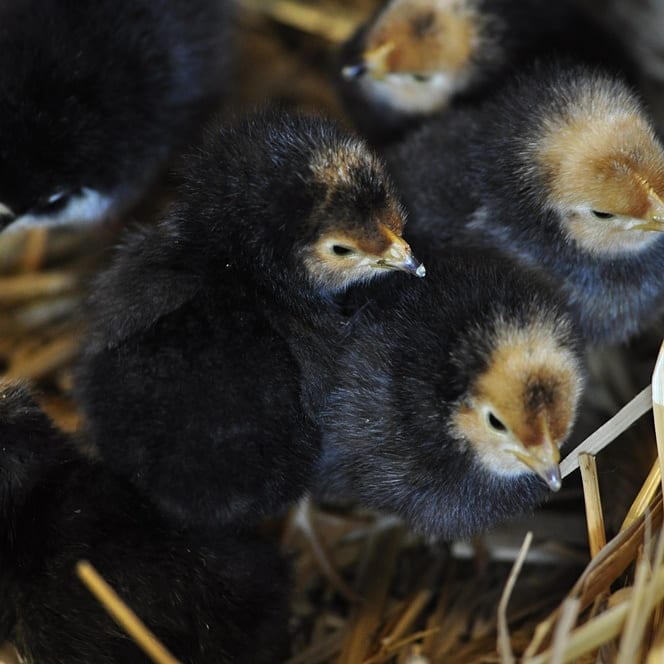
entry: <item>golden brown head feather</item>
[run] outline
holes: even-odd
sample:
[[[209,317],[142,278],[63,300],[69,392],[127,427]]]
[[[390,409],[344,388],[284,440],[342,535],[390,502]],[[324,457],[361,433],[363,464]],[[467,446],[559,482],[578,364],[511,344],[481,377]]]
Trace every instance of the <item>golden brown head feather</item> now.
[[[468,442],[480,461],[496,474],[517,475],[531,470],[537,472],[555,490],[561,486],[558,468],[559,448],[567,437],[575,416],[575,407],[581,387],[581,372],[573,352],[558,343],[550,326],[544,320],[521,328],[509,327],[498,330],[486,369],[477,377],[453,418],[453,427],[456,434]]]
[[[497,18],[486,16],[478,11],[474,0],[395,0],[384,7],[365,36],[364,47],[360,62],[344,68],[343,73],[346,78],[359,78],[359,82],[369,96],[378,98],[405,113],[432,113],[446,106],[453,95],[468,88],[482,61],[497,61],[502,55],[493,30],[486,29]]]
[[[386,7],[367,36],[364,57],[366,64],[379,76],[384,73],[432,74],[438,72],[456,72],[467,67],[479,38],[478,15],[470,3],[457,0],[395,0]]]
[[[560,212],[566,234],[585,249],[598,254],[615,254],[627,251],[638,251],[656,240],[658,235],[649,231],[664,230],[664,150],[642,108],[624,86],[605,78],[598,77],[587,81],[570,96],[564,113],[543,118],[540,134],[534,146],[534,157],[543,175],[547,190],[547,205]]]
[[[421,277],[425,275],[425,269],[413,256],[409,245],[402,237],[406,216],[381,162],[359,141],[350,140],[333,148],[327,147],[314,154],[310,166],[314,179],[321,187],[323,192],[310,220],[315,228],[314,238],[304,249],[304,264],[312,280],[331,290],[340,290],[355,282],[367,280],[391,270],[402,270]]]

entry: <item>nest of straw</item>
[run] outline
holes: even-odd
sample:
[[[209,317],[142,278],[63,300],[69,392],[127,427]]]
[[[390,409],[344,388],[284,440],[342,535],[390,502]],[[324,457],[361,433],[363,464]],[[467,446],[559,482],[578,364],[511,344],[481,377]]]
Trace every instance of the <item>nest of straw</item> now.
[[[563,491],[533,516],[514,521],[472,542],[430,543],[413,536],[397,519],[348,506],[314,505],[305,500],[284,519],[265,526],[292,562],[294,584],[291,609],[292,655],[289,664],[478,663],[648,662],[664,662],[664,542],[661,461],[664,457],[664,372],[654,369],[664,326],[627,347],[605,350],[591,357],[591,379],[575,441],[585,443],[571,454],[563,468],[568,475]],[[97,228],[70,228],[0,236],[0,379],[26,378],[39,388],[43,407],[63,430],[76,431],[80,421],[71,398],[71,366],[79,345],[82,320],[81,305],[94,275],[104,266],[123,223]],[[374,6],[374,0],[300,3],[288,0],[244,0],[238,21],[240,56],[235,78],[234,111],[274,99],[286,104],[318,110],[344,120],[330,85],[335,47]],[[10,648],[0,648],[0,661],[13,662]]]

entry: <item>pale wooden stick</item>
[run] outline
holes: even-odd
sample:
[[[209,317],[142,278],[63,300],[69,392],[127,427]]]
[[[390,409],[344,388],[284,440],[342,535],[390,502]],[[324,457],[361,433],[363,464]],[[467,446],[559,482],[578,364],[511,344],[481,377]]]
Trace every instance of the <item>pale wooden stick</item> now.
[[[655,429],[660,469],[660,475],[664,477],[664,473],[662,471],[664,467],[664,344],[663,342],[658,356],[652,378],[652,391],[653,409]]]
[[[73,272],[54,272],[30,273],[0,278],[0,304],[10,304],[24,300],[44,296],[56,295],[73,290],[78,284],[78,276]]]
[[[338,573],[324,544],[314,527],[313,520],[312,506],[310,496],[306,495],[300,501],[295,509],[292,524],[301,531],[310,547],[314,558],[322,572],[334,589],[338,591],[349,603],[359,603],[364,599],[350,587]]]
[[[351,615],[350,629],[346,635],[338,664],[356,664],[363,661],[367,656],[373,635],[380,624],[400,546],[404,535],[400,528],[394,528],[373,533],[364,558],[360,574],[359,594],[364,597],[364,602],[358,605]]]
[[[359,23],[360,17],[349,17],[348,12],[340,13],[327,12],[304,2],[295,2],[291,0],[240,0],[240,4],[243,8],[269,16],[273,20],[307,33],[317,35],[333,42],[342,42],[349,38]]]
[[[126,605],[106,582],[87,561],[78,561],[75,572],[108,613],[131,637],[142,650],[157,664],[181,664],[156,638],[152,632],[147,628],[131,609]]]
[[[567,455],[560,465],[561,473],[563,479],[579,467],[578,459],[579,455],[584,452],[595,455],[614,440],[638,419],[652,408],[652,387],[648,386],[636,396],[616,414]]]
[[[580,607],[580,603],[578,599],[574,598],[568,598],[563,603],[561,609],[561,614],[556,626],[552,643],[550,664],[562,664],[564,660],[565,649],[571,632],[576,622]]]
[[[518,556],[513,565],[499,602],[497,624],[498,622],[497,649],[503,664],[513,664],[515,660],[511,645],[506,611],[513,589],[526,557],[532,541],[532,532],[528,532],[525,537]]]
[[[643,661],[639,654],[642,650],[649,614],[643,611],[643,606],[654,606],[655,585],[651,583],[653,576],[653,570],[660,570],[664,556],[664,531],[660,531],[653,562],[653,568],[651,569],[649,557],[651,547],[646,544],[644,554],[636,565],[635,579],[632,587],[631,606],[622,635],[616,664],[629,664],[635,661]]]
[[[601,500],[599,490],[596,462],[593,456],[583,452],[579,457],[583,488],[589,543],[591,558],[595,557],[606,544],[606,537]]]
[[[584,655],[593,651],[614,638],[621,632],[631,604],[629,600],[607,610],[594,619],[577,628],[570,636],[565,648],[563,659],[565,663],[572,662]],[[649,614],[653,608],[654,604],[664,599],[664,569],[661,569],[653,581],[655,587],[653,603],[641,608]],[[550,662],[552,653],[550,649],[534,657],[524,660],[524,664],[546,664]]]
[[[661,470],[659,457],[654,463],[645,481],[630,508],[621,526],[620,531],[627,529],[631,524],[644,514],[645,510],[653,501],[655,494],[661,483]]]
[[[75,335],[70,334],[58,338],[34,352],[28,357],[13,362],[2,378],[7,379],[25,378],[36,379],[44,377],[67,363],[76,355],[79,345],[79,338]],[[16,354],[13,359],[17,359]]]

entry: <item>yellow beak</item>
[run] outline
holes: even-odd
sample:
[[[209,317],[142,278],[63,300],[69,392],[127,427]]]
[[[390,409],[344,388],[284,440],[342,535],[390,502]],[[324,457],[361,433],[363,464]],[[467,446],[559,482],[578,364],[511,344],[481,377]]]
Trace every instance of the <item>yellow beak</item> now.
[[[541,443],[534,446],[524,447],[522,452],[514,452],[515,456],[543,479],[552,491],[557,491],[561,488],[562,482],[559,465],[560,457],[560,453],[558,447],[550,438],[546,431]]]
[[[379,268],[404,271],[419,277],[424,277],[426,274],[426,267],[414,257],[411,249],[408,243],[385,226],[384,232],[392,242],[387,249],[379,258],[374,265]]]

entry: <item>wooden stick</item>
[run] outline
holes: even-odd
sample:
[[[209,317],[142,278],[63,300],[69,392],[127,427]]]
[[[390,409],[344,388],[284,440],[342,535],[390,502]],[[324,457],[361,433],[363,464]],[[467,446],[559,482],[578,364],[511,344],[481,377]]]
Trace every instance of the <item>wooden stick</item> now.
[[[645,481],[633,502],[621,526],[620,531],[623,531],[643,515],[647,507],[651,504],[660,485],[661,481],[661,470],[659,457],[654,463]]]
[[[119,597],[114,591],[90,564],[86,561],[78,561],[76,568],[77,575],[110,615],[131,637],[142,650],[157,664],[181,664],[156,638],[152,632],[148,629],[136,615]]]
[[[343,13],[327,11],[304,2],[296,2],[292,0],[241,0],[240,5],[245,9],[267,15],[273,20],[306,33],[316,35],[335,43],[342,42],[349,38],[359,23],[359,17],[347,16],[348,12]]]
[[[664,342],[659,352],[652,378],[652,391],[653,409],[655,429],[660,469],[660,474],[664,479],[664,474],[662,471],[664,467]]]
[[[398,555],[404,534],[401,528],[393,528],[373,533],[366,552],[361,569],[358,591],[365,601],[357,605],[348,624],[352,626],[346,635],[338,664],[357,664],[367,657],[371,642],[380,623]]]
[[[73,272],[53,272],[32,273],[0,278],[0,303],[10,304],[40,296],[56,295],[71,291],[78,285],[78,276]]]
[[[584,452],[595,455],[614,440],[638,419],[652,408],[652,387],[649,385],[611,418],[571,452],[567,456],[560,464],[561,474],[563,478],[567,476],[579,467],[578,456]]]
[[[579,454],[579,460],[582,479],[589,543],[591,558],[595,557],[606,544],[606,537],[602,507],[599,490],[596,462],[593,456],[586,453]]]
[[[616,637],[623,627],[630,607],[631,602],[627,600],[614,607],[609,609],[594,619],[577,628],[570,636],[565,648],[563,659],[565,663],[572,662],[584,655],[591,652]],[[653,595],[653,603],[641,608],[649,614],[652,610],[655,603],[661,601],[664,597],[664,569],[661,569],[652,582],[655,587]],[[525,661],[529,664],[548,664],[551,660],[552,650],[548,650]]]
[[[551,649],[551,657],[550,664],[562,664],[564,660],[565,649],[569,639],[569,635],[575,624],[578,616],[580,605],[579,600],[574,598],[568,598],[563,603],[561,609],[561,614],[556,626]]]
[[[532,541],[532,532],[528,532],[525,537],[518,556],[514,563],[502,593],[498,608],[498,616],[497,620],[498,624],[497,649],[503,664],[513,664],[515,660],[511,645],[506,611],[513,589],[526,557]]]

